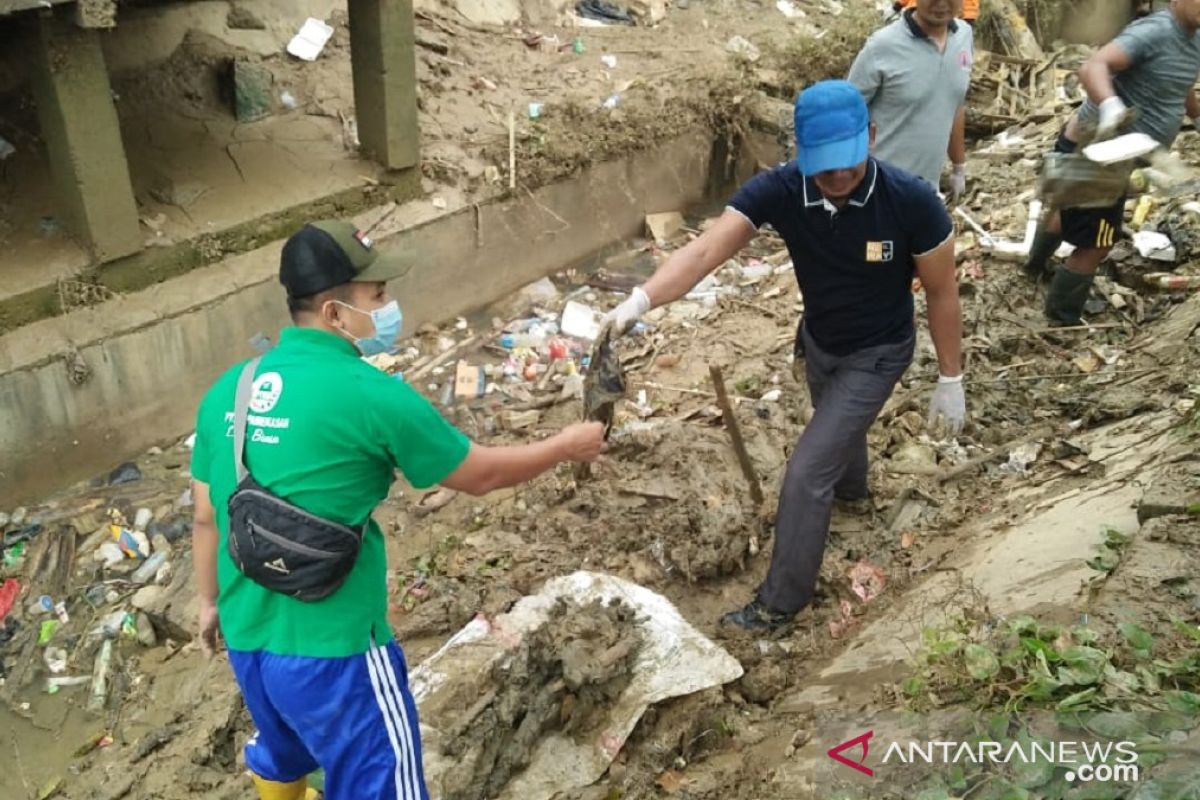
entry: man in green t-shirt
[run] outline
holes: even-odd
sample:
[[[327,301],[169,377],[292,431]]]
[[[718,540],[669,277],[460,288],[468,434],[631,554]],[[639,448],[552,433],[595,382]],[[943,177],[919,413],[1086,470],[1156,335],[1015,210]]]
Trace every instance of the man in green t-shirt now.
[[[399,472],[418,490],[437,484],[475,495],[524,482],[564,461],[593,462],[605,448],[600,423],[576,424],[545,440],[524,446],[486,447],[473,444],[409,386],[360,359],[392,348],[402,325],[398,304],[387,295],[386,282],[403,274],[408,266],[398,255],[377,252],[369,238],[348,222],[328,221],[309,224],[289,239],[282,251],[280,275],[295,326],[283,329],[279,345],[265,354],[255,370],[246,425],[244,462],[254,480],[278,497],[319,518],[363,531],[361,550],[343,585],[321,601],[305,602],[266,588],[240,572],[228,550],[229,500],[238,483],[234,452],[234,408],[241,363],[224,374],[203,398],[198,414],[192,467],[195,506],[194,551],[202,646],[211,654],[219,629],[226,642],[232,667],[258,731],[246,746],[246,761],[264,800],[300,800],[307,792],[306,776],[321,766],[329,800],[427,800],[415,704],[409,692],[404,657],[387,623],[387,573],[383,535],[371,516]]]

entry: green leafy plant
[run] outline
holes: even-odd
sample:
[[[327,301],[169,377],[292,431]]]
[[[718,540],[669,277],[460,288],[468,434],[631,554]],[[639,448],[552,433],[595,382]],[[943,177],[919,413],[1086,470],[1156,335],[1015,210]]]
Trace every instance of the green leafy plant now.
[[[1195,644],[1200,641],[1200,628],[1178,621],[1161,641],[1149,631],[1130,621],[1119,625],[1119,639],[1114,635],[1103,641],[1097,631],[1087,627],[1046,624],[1026,615],[999,622],[983,623],[959,617],[938,628],[927,628],[912,671],[898,686],[911,708],[920,711],[961,703],[980,708],[999,708],[1006,712],[1029,708],[1047,708],[1066,713],[1118,709],[1132,709],[1200,717],[1200,655]]]
[[[1116,569],[1125,550],[1132,541],[1130,537],[1113,528],[1106,528],[1103,532],[1104,539],[1100,545],[1096,556],[1087,561],[1087,565],[1098,572],[1109,573]]]

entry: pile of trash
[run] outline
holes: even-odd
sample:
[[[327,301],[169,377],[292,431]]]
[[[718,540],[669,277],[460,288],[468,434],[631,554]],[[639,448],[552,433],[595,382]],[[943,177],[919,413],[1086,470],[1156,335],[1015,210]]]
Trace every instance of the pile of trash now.
[[[1198,141],[1186,128],[1170,152],[1145,137],[1127,136],[1094,145],[1095,149],[1121,152],[1086,154],[1098,164],[1091,174],[1047,171],[1044,161],[1071,114],[1087,98],[1076,72],[1092,51],[1077,44],[1046,53],[1029,35],[1015,9],[993,12],[980,22],[988,37],[1004,53],[977,50],[968,100],[968,129],[986,140],[969,154],[975,194],[956,213],[969,230],[970,240],[992,255],[1005,260],[1022,261],[1028,254],[1037,221],[1057,206],[1110,188],[1097,184],[1114,180],[1113,196],[1126,193],[1128,222],[1110,257],[1112,278],[1132,290],[1184,291],[1200,287],[1200,276],[1193,263],[1200,254],[1200,204],[1195,200],[1200,184]],[[1089,312],[1095,314],[1106,308],[1105,299],[1118,313],[1127,307],[1128,293],[1102,290]],[[1065,244],[1057,254],[1064,258],[1072,248]]]
[[[465,424],[468,433],[486,438],[501,432],[533,430],[546,410],[569,401],[584,399],[585,378],[592,366],[593,349],[603,330],[606,309],[649,276],[651,267],[666,257],[671,239],[688,234],[682,214],[675,212],[647,217],[648,241],[629,253],[608,260],[640,264],[636,271],[615,272],[605,268],[586,274],[573,271],[527,285],[501,310],[521,309],[513,318],[492,317],[487,330],[477,330],[468,319],[460,318],[445,328],[425,324],[407,347],[366,359],[379,369],[406,381]],[[785,251],[781,247],[765,258],[750,258],[744,263],[732,259],[719,273],[702,281],[685,299],[649,316],[629,333],[633,348],[620,344],[630,368],[642,368],[651,352],[645,345],[680,322],[689,327],[712,314],[721,303],[743,305],[765,279],[792,271]],[[633,398],[649,417],[644,389]],[[782,296],[782,287],[763,294],[766,299]],[[779,392],[768,389],[767,400],[778,399]]]
[[[1117,239],[1103,275],[1125,286],[1130,292],[1104,292],[1116,311],[1126,308],[1128,296],[1140,290],[1181,291],[1200,287],[1195,261],[1200,255],[1200,204],[1194,199],[1200,184],[1200,172],[1196,171],[1198,150],[1194,136],[1183,135],[1170,153],[1160,148],[1143,156],[1151,164],[1125,170],[1121,175],[1129,174],[1126,189],[1128,221],[1124,227],[1126,238]],[[969,229],[967,244],[976,244],[998,259],[1020,262],[1027,258],[1037,223],[1062,198],[1085,190],[1078,182],[1085,177],[1039,175],[1042,155],[1050,151],[1068,112],[1044,124],[1028,123],[1002,132],[972,157],[983,164],[976,168],[974,194],[954,212]],[[1056,254],[1063,259],[1074,249],[1065,243]],[[1088,308],[1093,315],[1105,307]]]
[[[185,538],[190,532],[190,489],[169,500],[160,480],[145,482],[137,464],[126,463],[88,489],[88,496],[52,501],[33,511],[22,508],[0,516],[0,530],[3,534],[3,564],[0,585],[0,694],[19,714],[30,706],[14,699],[31,688],[53,695],[72,687],[90,687],[86,708],[101,714],[119,704],[112,701],[110,675],[122,653],[161,646],[177,650],[190,638],[181,626],[163,616],[161,602],[169,587],[185,584],[187,575],[177,570],[176,561],[188,548]],[[139,506],[132,498],[159,501],[153,506]]]
[[[492,434],[498,429],[523,431],[537,423],[539,409],[582,396],[583,374],[590,362],[590,341],[599,336],[604,315],[572,297],[582,296],[587,289],[576,291],[564,300],[550,279],[543,279],[522,291],[522,297],[535,304],[528,314],[502,324],[488,334],[474,332],[465,318],[457,320],[451,332],[443,332],[428,324],[417,333],[418,342],[429,352],[422,356],[422,347],[411,345],[398,352],[371,357],[367,360],[378,368],[409,382],[443,408],[486,398],[491,411],[484,421],[483,433]]]

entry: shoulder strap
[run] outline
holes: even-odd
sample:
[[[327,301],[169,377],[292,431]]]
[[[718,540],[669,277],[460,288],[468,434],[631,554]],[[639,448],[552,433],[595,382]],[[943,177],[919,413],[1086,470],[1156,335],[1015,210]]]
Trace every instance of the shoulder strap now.
[[[261,360],[260,356],[247,362],[240,374],[235,395],[234,424],[234,448],[235,466],[238,485],[242,482],[248,474],[244,461],[244,452],[246,433],[246,424],[256,368]]]

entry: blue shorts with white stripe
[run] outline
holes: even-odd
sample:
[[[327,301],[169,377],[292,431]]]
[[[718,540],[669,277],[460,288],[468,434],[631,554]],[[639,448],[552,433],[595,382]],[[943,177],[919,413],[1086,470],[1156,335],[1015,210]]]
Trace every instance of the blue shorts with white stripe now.
[[[416,707],[408,688],[407,668],[400,648],[394,641],[357,656],[342,658],[314,658],[276,655],[262,652],[229,651],[230,662],[258,732],[245,746],[247,768],[270,781],[289,782],[298,780],[321,766],[325,773],[326,800],[429,800],[422,767],[420,739]]]

